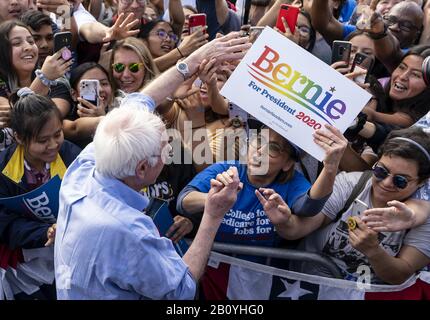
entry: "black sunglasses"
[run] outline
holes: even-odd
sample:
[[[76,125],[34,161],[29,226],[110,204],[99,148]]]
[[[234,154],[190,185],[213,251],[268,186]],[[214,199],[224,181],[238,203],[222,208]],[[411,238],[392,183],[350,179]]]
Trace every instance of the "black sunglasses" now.
[[[392,176],[392,179],[394,186],[400,189],[405,189],[408,185],[408,183],[417,179],[409,179],[401,175],[393,175],[385,168],[376,164],[375,164],[372,170],[373,170],[373,174],[377,180],[381,181],[385,179],[389,176]]]

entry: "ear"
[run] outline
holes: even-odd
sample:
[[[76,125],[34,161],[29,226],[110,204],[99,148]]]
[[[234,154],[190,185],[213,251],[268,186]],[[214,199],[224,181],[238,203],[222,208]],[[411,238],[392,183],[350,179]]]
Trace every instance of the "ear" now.
[[[13,133],[14,137],[14,138],[17,143],[21,145],[24,145],[24,143],[22,139],[18,136],[16,132]]]
[[[289,158],[286,162],[284,166],[282,167],[282,171],[287,172],[292,169],[293,165],[294,167],[295,161],[293,159]]]
[[[70,88],[70,94],[72,98],[73,101],[76,102],[77,102],[78,94],[77,90],[76,90],[72,88],[71,90]]]
[[[136,167],[135,172],[136,177],[140,180],[144,180],[146,172],[147,167],[148,169],[148,164],[146,160],[141,160],[143,161],[139,161]]]

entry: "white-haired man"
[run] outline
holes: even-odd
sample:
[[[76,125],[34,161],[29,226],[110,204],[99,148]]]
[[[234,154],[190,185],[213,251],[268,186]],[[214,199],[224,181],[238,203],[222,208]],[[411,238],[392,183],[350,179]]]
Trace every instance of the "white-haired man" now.
[[[163,166],[169,147],[162,137],[166,129],[161,119],[149,112],[175,90],[186,77],[196,72],[204,59],[238,59],[249,46],[246,39],[240,38],[237,33],[215,40],[202,47],[184,60],[180,66],[168,70],[147,87],[142,94],[135,94],[134,107],[129,104],[111,112],[101,121],[96,131],[93,142],[78,157],[65,174],[60,192],[60,200],[55,247],[55,268],[58,299],[191,299],[195,296],[196,283],[203,273],[215,235],[223,217],[236,200],[239,181],[236,168],[231,168],[224,174],[232,177],[227,185],[213,179],[202,221],[194,241],[182,259],[177,254],[170,240],[161,237],[151,219],[142,212],[148,204],[148,199],[137,191],[154,183]]]

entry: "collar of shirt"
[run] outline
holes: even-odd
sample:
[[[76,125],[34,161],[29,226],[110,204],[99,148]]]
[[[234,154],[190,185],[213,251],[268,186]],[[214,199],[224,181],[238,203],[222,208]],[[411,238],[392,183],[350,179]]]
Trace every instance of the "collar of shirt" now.
[[[148,198],[140,193],[134,190],[118,179],[104,176],[95,170],[94,171],[94,179],[101,185],[106,189],[111,190],[110,195],[119,200],[126,203],[131,207],[137,210],[142,211],[146,208],[149,202]]]

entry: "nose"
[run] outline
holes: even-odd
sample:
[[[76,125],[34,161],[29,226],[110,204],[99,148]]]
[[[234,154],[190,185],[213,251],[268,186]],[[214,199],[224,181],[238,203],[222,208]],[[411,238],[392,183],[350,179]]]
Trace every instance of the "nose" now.
[[[42,38],[40,42],[39,43],[39,47],[44,49],[48,47],[48,43],[45,38]]]
[[[141,5],[135,0],[133,0],[131,4],[130,3],[130,7],[136,9],[141,7]]]
[[[384,179],[379,182],[384,188],[389,189],[394,189],[396,188],[394,184],[393,185],[393,180],[391,174],[384,178]]]

